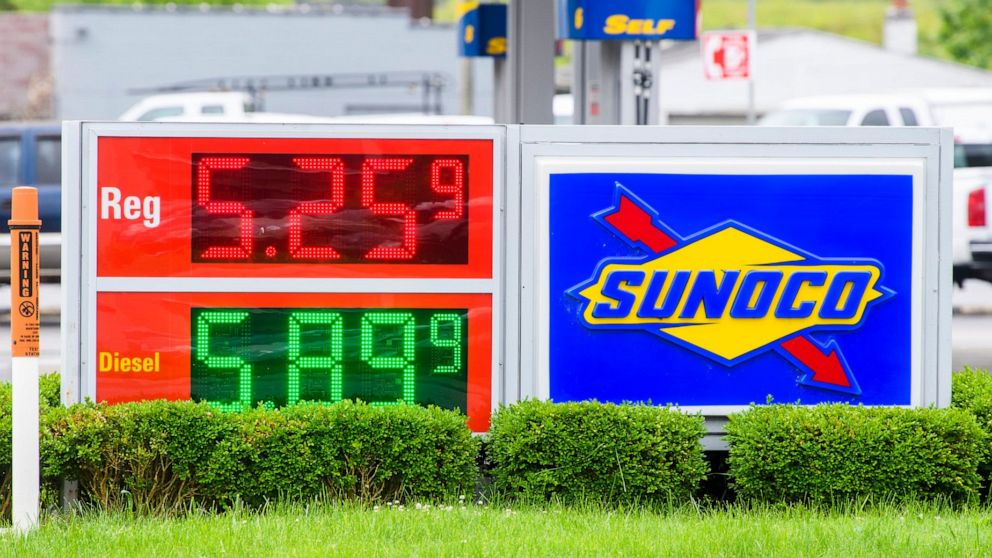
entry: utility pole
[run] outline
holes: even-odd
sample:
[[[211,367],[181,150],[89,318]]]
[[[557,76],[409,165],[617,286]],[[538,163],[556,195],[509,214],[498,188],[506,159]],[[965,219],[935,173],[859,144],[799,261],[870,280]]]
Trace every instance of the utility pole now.
[[[508,4],[507,39],[507,55],[505,68],[497,67],[497,89],[503,89],[496,94],[498,99],[504,94],[505,100],[497,105],[496,120],[501,123],[520,124],[553,124],[554,71],[555,3],[549,0],[513,0]]]
[[[756,47],[757,40],[756,17],[756,0],[749,0],[748,13],[748,27],[752,33],[754,39],[753,44],[749,45],[750,67],[748,74],[748,99],[747,122],[750,126],[756,124],[755,89]]]

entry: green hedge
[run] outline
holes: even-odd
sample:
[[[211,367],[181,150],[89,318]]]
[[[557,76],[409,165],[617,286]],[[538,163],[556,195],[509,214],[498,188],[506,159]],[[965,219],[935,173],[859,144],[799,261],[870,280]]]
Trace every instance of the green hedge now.
[[[588,403],[557,404],[532,400],[499,409],[492,421],[488,458],[492,461],[493,487],[499,493],[530,499],[558,498],[564,501],[593,500],[628,502],[688,497],[698,488],[708,469],[700,442],[704,434],[703,417],[687,415],[675,409],[649,406]]]
[[[478,444],[465,424],[465,417],[455,412],[406,405],[377,407],[347,401],[332,405],[301,404],[280,410],[255,409],[239,413],[223,413],[204,403],[153,401],[115,405],[79,405],[48,413],[42,441],[43,476],[79,479],[81,496],[105,508],[129,507],[144,511],[178,510],[195,501],[211,504],[229,504],[237,499],[253,505],[280,498],[307,498],[324,495],[375,500],[406,498],[440,498],[474,490]]]
[[[980,471],[987,476],[992,472],[992,374],[985,370],[966,367],[962,371],[954,373],[952,383],[952,407],[964,409],[972,413],[987,435]]]
[[[478,480],[479,438],[471,436],[460,413],[413,406],[376,407],[348,401],[333,405],[302,404],[278,410],[259,408],[239,413],[223,413],[203,403],[154,401],[110,406],[89,404],[60,407],[58,375],[47,375],[41,382],[43,491],[54,505],[57,478],[78,478],[83,499],[107,509],[128,508],[143,511],[173,511],[193,504],[226,505],[239,500],[256,506],[272,499],[318,497],[375,501],[414,498],[439,499],[473,492]],[[768,501],[831,501],[870,496],[882,498],[970,498],[976,494],[983,470],[988,473],[992,459],[992,375],[968,369],[954,376],[952,409],[913,410],[824,405],[810,408],[785,405],[758,406],[730,417],[727,440],[730,444],[729,475],[740,497]],[[564,501],[643,502],[690,497],[708,473],[700,442],[704,432],[701,417],[652,406],[528,401],[501,409],[494,415],[487,449],[495,493],[527,499],[557,498]],[[11,387],[0,383],[0,514],[9,515]]]
[[[854,498],[925,498],[942,497],[962,499],[976,496],[981,481],[977,471],[985,435],[970,413],[957,409],[911,409],[855,407],[841,403],[811,407],[777,405],[754,407],[730,417],[727,429],[730,448],[729,465],[733,485],[739,496],[754,500],[828,502]]]

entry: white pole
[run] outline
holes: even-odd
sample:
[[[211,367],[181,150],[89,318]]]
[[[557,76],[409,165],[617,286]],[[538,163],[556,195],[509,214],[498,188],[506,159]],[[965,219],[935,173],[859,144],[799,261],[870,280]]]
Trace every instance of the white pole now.
[[[755,49],[756,40],[749,44],[748,63],[749,63],[748,82],[748,100],[747,123],[753,126],[756,122],[755,93],[755,82],[754,78],[756,47]],[[756,0],[749,0],[748,13],[748,28],[751,30],[753,39],[757,37],[756,22]]]
[[[32,529],[38,525],[39,511],[40,456],[39,451],[39,386],[38,381],[39,359],[35,357],[12,358],[13,417],[12,434],[12,511],[13,527],[15,531],[24,532]]]
[[[14,531],[23,533],[37,527],[39,519],[40,493],[39,414],[39,343],[40,325],[38,311],[39,264],[38,255],[38,236],[41,223],[38,219],[38,198],[36,188],[18,187],[13,189],[12,206],[12,218],[8,221],[11,237],[11,321],[12,389],[12,521]]]

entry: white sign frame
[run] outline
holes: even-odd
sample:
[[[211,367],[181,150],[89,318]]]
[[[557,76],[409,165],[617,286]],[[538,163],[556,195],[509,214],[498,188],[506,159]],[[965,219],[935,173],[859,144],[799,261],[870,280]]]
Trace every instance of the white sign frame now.
[[[505,401],[502,369],[504,345],[504,243],[506,128],[500,126],[277,124],[91,122],[68,121],[63,124],[62,269],[62,307],[63,403],[73,403],[96,397],[96,292],[212,292],[232,290],[232,281],[240,292],[357,293],[362,292],[402,293],[471,293],[492,295],[491,411]],[[97,277],[97,146],[100,137],[174,137],[323,139],[492,140],[493,180],[493,255],[491,279],[457,278],[433,279],[409,278],[379,279],[323,279],[246,277],[216,278],[141,278]]]
[[[719,173],[805,173],[840,174],[854,170],[861,174],[894,172],[913,175],[913,336],[911,406],[947,406],[950,402],[951,360],[950,334],[951,318],[951,187],[953,143],[950,129],[898,128],[731,128],[697,127],[688,128],[574,127],[533,126],[521,128],[521,267],[520,271],[521,309],[520,397],[548,398],[549,289],[548,194],[550,173],[594,171]],[[681,409],[719,419],[746,406],[700,406]],[[711,432],[718,431],[718,420],[711,421]]]

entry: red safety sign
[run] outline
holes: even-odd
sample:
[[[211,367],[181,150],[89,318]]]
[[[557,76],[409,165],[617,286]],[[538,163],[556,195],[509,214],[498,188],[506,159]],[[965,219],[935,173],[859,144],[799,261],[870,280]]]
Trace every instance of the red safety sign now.
[[[753,31],[715,31],[703,33],[701,40],[705,78],[711,80],[748,79],[752,77],[753,54],[755,49],[756,39]]]

